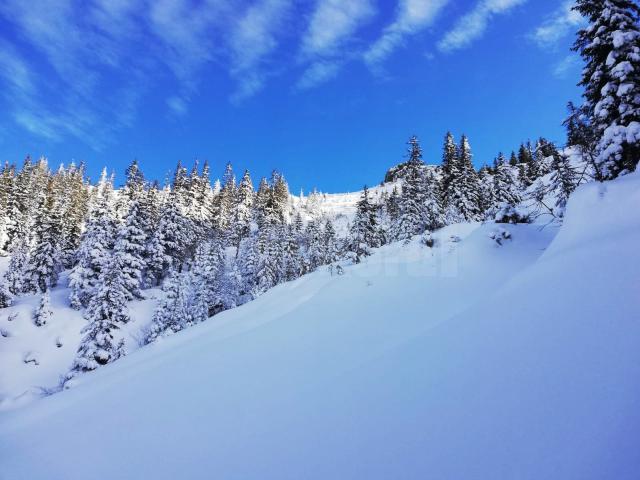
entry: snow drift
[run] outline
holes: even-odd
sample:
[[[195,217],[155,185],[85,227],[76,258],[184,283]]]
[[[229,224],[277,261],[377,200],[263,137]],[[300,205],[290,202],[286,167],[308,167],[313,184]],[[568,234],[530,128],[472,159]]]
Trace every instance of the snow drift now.
[[[507,226],[511,239],[495,234],[496,225],[462,224],[439,230],[432,250],[418,243],[386,246],[360,265],[347,268],[344,275],[334,277],[325,269],[278,286],[256,300],[157,343],[83,377],[76,387],[20,409],[0,414],[0,479],[156,478],[278,478],[402,478],[633,479],[640,470],[637,441],[640,436],[640,296],[640,210],[640,173],[608,183],[582,185],[570,200],[561,231],[534,225]]]

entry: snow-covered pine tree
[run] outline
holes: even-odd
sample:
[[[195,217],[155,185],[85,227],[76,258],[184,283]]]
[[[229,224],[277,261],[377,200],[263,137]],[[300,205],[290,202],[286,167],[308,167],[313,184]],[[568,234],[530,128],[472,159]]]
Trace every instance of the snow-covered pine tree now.
[[[289,190],[288,185],[283,175],[276,171],[272,171],[272,187],[274,207],[277,211],[278,216],[284,221],[285,215],[289,200]]]
[[[562,216],[565,207],[570,194],[576,189],[578,182],[578,177],[577,173],[571,165],[568,158],[560,153],[554,154],[551,166],[552,170],[551,179],[548,192],[554,194],[556,199],[556,216]]]
[[[481,197],[480,195],[481,202],[480,206],[482,211],[485,212],[491,207],[495,204],[496,199],[495,197],[493,176],[490,172],[489,168],[485,165],[479,170],[479,178],[481,189]]]
[[[610,179],[635,170],[640,156],[640,7],[634,0],[577,0],[574,9],[587,18],[590,24],[579,30],[573,49],[581,55],[585,63],[580,84],[584,89],[584,107],[597,138],[595,165],[598,179]]]
[[[234,208],[236,204],[236,182],[231,163],[228,163],[224,172],[222,187],[220,193],[217,197],[217,207],[216,226],[217,234],[227,242],[232,240],[232,236],[234,232],[234,227],[233,222],[235,215]]]
[[[0,308],[6,308],[12,305],[15,295],[11,291],[7,280],[8,279],[4,278],[0,280]]]
[[[480,194],[481,189],[478,176],[473,166],[471,149],[466,135],[462,135],[456,156],[456,160],[450,168],[451,172],[444,193],[445,194],[444,203],[446,210],[447,223],[453,223],[459,221],[476,221],[481,219],[480,203],[481,205]]]
[[[324,251],[322,237],[322,233],[320,227],[315,220],[311,219],[308,223],[305,231],[306,243],[306,253],[305,258],[307,262],[309,271],[312,271],[322,264],[324,259]]]
[[[83,330],[84,335],[67,379],[80,372],[90,371],[108,363],[115,361],[125,353],[123,340],[116,343],[113,333],[130,320],[126,303],[127,291],[122,273],[123,264],[121,255],[112,255],[100,276],[95,294],[91,297],[85,314],[88,324]]]
[[[238,268],[241,280],[238,294],[239,298],[243,299],[241,303],[253,299],[256,285],[256,273],[258,269],[260,254],[258,250],[258,234],[252,234],[241,242],[238,257]]]
[[[292,222],[293,231],[294,235],[298,235],[297,236],[301,235],[304,229],[304,223],[300,211],[297,211],[294,217],[293,224]]]
[[[288,225],[286,231],[286,237],[283,243],[284,267],[284,278],[288,281],[298,278],[305,270],[304,263],[300,249],[299,234],[296,230],[294,225]]]
[[[347,249],[352,255],[355,263],[361,262],[364,257],[370,255],[372,247],[376,247],[380,246],[379,235],[379,226],[375,206],[371,204],[369,197],[369,191],[366,185],[365,186],[360,199],[357,204],[357,209],[355,217],[349,233],[349,238],[347,242]]]
[[[207,309],[207,317],[219,312],[225,308],[226,301],[225,294],[225,254],[223,245],[221,239],[217,238],[203,243],[198,247],[193,263],[192,271],[194,275],[195,281],[203,286],[202,290],[199,294],[203,296]]]
[[[397,186],[394,186],[390,194],[385,198],[384,205],[385,216],[387,221],[389,225],[395,225],[398,220],[400,213],[400,196],[398,192]]]
[[[85,167],[82,162],[78,168],[73,163],[65,173],[64,190],[59,201],[63,209],[61,224],[62,228],[62,242],[61,249],[62,263],[65,268],[71,268],[74,264],[76,252],[80,244],[83,226],[87,215],[89,202],[89,190],[84,178]]]
[[[598,141],[598,137],[593,127],[589,121],[588,112],[584,105],[579,107],[575,106],[572,102],[568,102],[568,115],[563,124],[567,131],[567,146],[578,150],[581,156],[588,165],[592,166],[594,175],[597,179],[601,179],[596,162],[596,152]]]
[[[88,305],[90,298],[94,295],[98,280],[104,268],[105,262],[109,260],[110,251],[113,246],[116,228],[113,216],[111,201],[111,183],[104,170],[101,179],[97,186],[95,195],[92,200],[90,209],[76,257],[76,262],[69,276],[70,297],[69,297],[71,308],[79,309]]]
[[[251,231],[251,225],[253,218],[254,190],[249,171],[245,170],[237,190],[236,203],[234,211],[235,216],[234,223],[234,233],[235,245],[238,246],[243,239],[248,237]]]
[[[517,166],[518,164],[518,159],[514,151],[512,151],[509,160],[509,165],[513,167]]]
[[[443,189],[446,192],[454,177],[458,177],[458,152],[453,135],[448,131],[445,136],[442,159]]]
[[[42,293],[39,305],[35,312],[33,317],[35,325],[39,327],[46,325],[53,314],[50,305],[50,296],[48,288]]]
[[[176,192],[172,191],[167,200],[162,207],[158,229],[155,234],[156,238],[152,241],[156,242],[156,247],[154,251],[154,257],[150,260],[150,264],[153,269],[153,276],[159,281],[164,277],[164,273],[172,267],[179,271],[182,264],[187,258],[189,241],[189,223],[182,214],[178,202],[179,196]],[[162,266],[161,270],[158,270],[160,263]]]
[[[434,172],[429,170],[423,175],[424,179],[424,211],[425,215],[424,220],[424,224],[427,230],[432,231],[445,225],[445,218],[443,202],[441,194],[441,188]]]
[[[427,200],[426,183],[423,173],[424,164],[422,160],[422,151],[416,136],[412,136],[408,142],[409,148],[408,154],[409,159],[405,167],[405,171],[399,201],[399,206],[400,212],[396,222],[392,227],[392,237],[397,240],[404,240],[408,242],[412,236],[423,232],[426,227],[426,204]]]
[[[15,204],[15,195],[14,191],[15,185],[15,166],[6,162],[0,174],[0,252],[6,251],[11,239],[12,228],[14,228]]]
[[[28,264],[28,257],[25,237],[21,237],[22,239],[19,243],[14,243],[14,247],[11,252],[8,266],[4,276],[4,282],[9,292],[14,296],[20,295],[25,289],[24,285],[25,279],[25,270]],[[15,239],[14,241],[16,242],[19,240]]]
[[[145,182],[143,173],[139,165],[137,160],[134,160],[127,168],[125,172],[125,178],[126,176],[125,184],[121,192],[123,197],[129,200],[137,200],[144,194]]]
[[[131,300],[135,298],[141,298],[140,288],[142,284],[142,275],[146,268],[143,258],[146,248],[146,237],[143,226],[139,204],[139,195],[129,201],[129,207],[124,219],[124,223],[119,227],[114,251],[114,255],[121,257],[123,281],[126,291],[126,299]]]
[[[57,286],[58,276],[62,268],[60,253],[60,249],[62,238],[60,209],[55,199],[52,180],[50,180],[45,194],[44,203],[40,209],[40,213],[35,220],[34,228],[36,244],[30,257],[25,273],[24,292],[39,292],[44,293],[48,288]]]
[[[520,202],[521,198],[519,184],[516,178],[516,169],[504,161],[504,157],[500,153],[497,168],[497,170],[493,177],[493,193],[494,201],[499,204],[505,203],[511,206],[514,206]]]
[[[336,233],[332,223],[330,219],[327,219],[325,223],[324,228],[322,235],[324,244],[324,248],[323,263],[328,264],[335,262],[339,259],[339,250],[336,237]]]
[[[183,276],[174,270],[171,270],[167,275],[162,287],[163,297],[156,309],[151,323],[145,334],[144,342],[147,344],[153,342],[158,338],[164,336],[180,331],[189,323],[190,318],[186,306],[186,294]]]
[[[283,226],[282,224],[267,224],[265,227],[264,238],[267,239],[263,252],[260,256],[256,273],[256,283],[255,294],[260,295],[281,282],[284,276],[283,268],[284,266],[284,250],[281,244],[282,237],[277,234],[279,230],[278,225]]]

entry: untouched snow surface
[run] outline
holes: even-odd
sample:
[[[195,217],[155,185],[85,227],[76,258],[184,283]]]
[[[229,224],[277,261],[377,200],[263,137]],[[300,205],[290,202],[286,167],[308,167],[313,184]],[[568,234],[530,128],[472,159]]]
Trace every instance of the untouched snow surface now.
[[[640,173],[605,184],[585,184],[571,197],[563,226],[555,238],[555,230],[534,225],[506,226],[513,238],[498,246],[489,236],[497,225],[459,225],[440,230],[434,250],[417,244],[387,246],[360,265],[346,268],[343,276],[333,276],[325,269],[275,288],[257,300],[154,344],[80,379],[78,386],[20,409],[0,413],[0,478],[15,480],[173,478],[267,479],[411,478],[456,479],[636,479],[640,470],[640,313]]]

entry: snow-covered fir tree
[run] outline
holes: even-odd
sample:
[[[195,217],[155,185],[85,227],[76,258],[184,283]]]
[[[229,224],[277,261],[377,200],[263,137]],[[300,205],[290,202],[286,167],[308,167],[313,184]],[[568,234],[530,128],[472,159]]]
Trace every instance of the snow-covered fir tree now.
[[[640,6],[633,0],[577,0],[574,8],[588,20],[588,25],[580,30],[573,48],[581,55],[585,63],[580,85],[584,87],[584,108],[588,121],[596,136],[595,167],[599,179],[609,179],[635,170],[640,157]]]
[[[141,297],[140,289],[142,285],[142,279],[145,266],[143,259],[146,250],[146,246],[147,241],[144,229],[139,206],[139,196],[130,200],[128,210],[123,223],[118,230],[114,254],[121,257],[123,268],[122,274],[127,294],[127,300]]]
[[[189,315],[187,311],[185,286],[182,275],[175,271],[170,271],[163,284],[162,290],[164,295],[157,307],[154,314],[151,324],[147,330],[144,341],[149,344],[160,337],[175,333],[185,328],[189,322]]]
[[[91,205],[85,227],[76,256],[76,263],[72,269],[69,278],[70,296],[69,300],[72,307],[78,309],[87,306],[96,289],[99,277],[109,256],[114,241],[116,225],[112,210],[111,196],[112,184],[108,178],[105,170],[97,187]]]
[[[504,157],[500,154],[496,171],[493,177],[493,185],[492,194],[495,202],[499,204],[505,203],[513,207],[521,201],[520,187],[516,177],[516,169],[505,161]]]
[[[323,259],[326,264],[332,263],[338,260],[340,255],[336,234],[333,224],[330,219],[327,219],[325,223],[323,232],[322,234],[324,246],[323,251]]]
[[[49,181],[42,207],[40,209],[34,224],[35,244],[24,273],[25,277],[24,290],[30,292],[39,292],[44,293],[48,288],[57,286],[59,272],[62,268],[61,257],[61,242],[62,236],[59,207],[54,197],[53,184]]]
[[[354,262],[358,263],[365,257],[371,254],[371,248],[379,247],[381,245],[380,238],[380,231],[375,207],[370,201],[368,188],[365,185],[360,199],[357,204],[357,211],[351,227],[347,244],[348,251],[352,254]]]
[[[306,243],[306,260],[308,264],[307,270],[312,271],[322,264],[324,263],[324,242],[323,242],[321,229],[315,220],[311,219],[308,223],[305,231]]]
[[[6,278],[2,278],[0,281],[0,308],[6,308],[12,305],[14,300],[15,296],[10,290],[8,282]]]
[[[95,294],[91,296],[85,315],[88,323],[83,330],[84,335],[69,374],[68,378],[73,377],[76,373],[93,370],[99,366],[115,361],[125,353],[124,342],[115,340],[114,333],[124,324],[130,320],[127,304],[127,291],[122,270],[124,266],[121,255],[112,255],[103,268]]]
[[[242,240],[250,235],[253,218],[254,193],[253,184],[248,170],[245,170],[244,174],[238,186],[236,200],[235,210],[234,214],[235,216],[233,224],[234,226],[234,235],[235,245],[238,246]]]
[[[48,288],[41,296],[39,305],[36,311],[35,311],[33,319],[36,326],[43,326],[47,324],[53,314],[50,304],[50,296]]]
[[[568,158],[560,153],[556,153],[553,157],[551,180],[548,193],[552,193],[556,199],[556,205],[558,215],[562,215],[570,194],[574,191],[578,184],[578,174],[570,163]]]
[[[480,202],[481,189],[478,176],[473,166],[471,149],[467,137],[463,135],[454,157],[447,160],[448,165],[444,180],[444,205],[446,209],[446,217],[448,222],[463,221],[475,221],[481,219]],[[447,136],[444,149],[446,158],[450,157],[450,140]]]

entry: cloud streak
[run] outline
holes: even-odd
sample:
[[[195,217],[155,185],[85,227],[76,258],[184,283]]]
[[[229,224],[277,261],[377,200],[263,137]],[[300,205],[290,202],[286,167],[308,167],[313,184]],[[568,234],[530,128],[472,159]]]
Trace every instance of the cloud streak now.
[[[443,52],[450,52],[467,47],[483,35],[488,27],[491,20],[497,15],[506,13],[518,6],[523,4],[528,0],[480,0],[473,9],[458,20],[452,29],[445,34],[438,44],[438,49]]]
[[[415,34],[432,25],[438,15],[448,3],[448,0],[401,0],[397,10],[396,18],[393,23],[386,27],[382,34],[368,49],[364,55],[365,62],[371,66],[375,66],[386,59],[393,51],[402,45],[407,37]]]
[[[319,0],[312,14],[308,27],[301,40],[301,51],[300,55],[303,61],[311,61],[294,87],[299,90],[313,88],[336,77],[343,65],[353,57],[349,52],[345,52],[346,46],[352,41],[357,30],[367,23],[375,14],[376,10],[370,0]]]
[[[533,41],[541,48],[546,48],[554,46],[560,40],[574,30],[576,26],[584,24],[585,20],[578,12],[571,10],[574,4],[573,0],[568,0],[559,9],[537,28],[534,31],[530,36]]]
[[[291,2],[287,0],[264,0],[249,7],[235,25],[230,35],[231,74],[239,83],[231,99],[236,103],[254,95],[263,88],[268,72],[265,71],[266,61],[278,46],[279,36],[292,6]]]

